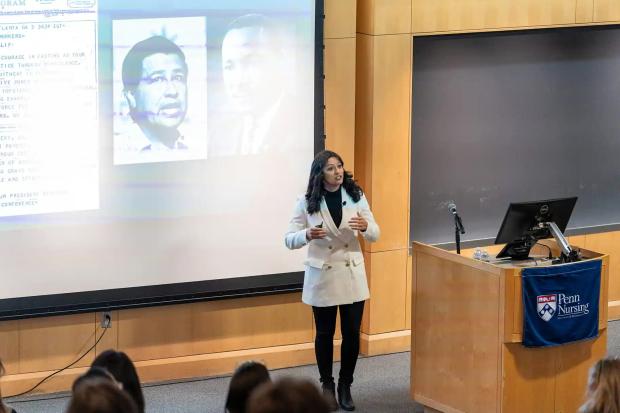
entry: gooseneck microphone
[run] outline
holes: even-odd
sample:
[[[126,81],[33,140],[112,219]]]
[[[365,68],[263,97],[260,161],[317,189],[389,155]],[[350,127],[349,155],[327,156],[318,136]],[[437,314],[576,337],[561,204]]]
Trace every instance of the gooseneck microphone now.
[[[465,230],[460,217],[457,212],[456,206],[454,202],[450,202],[448,205],[448,209],[450,213],[454,216],[455,232],[455,239],[457,254],[460,254],[460,235],[465,234]]]
[[[452,202],[448,204],[448,208],[450,212],[454,215],[456,215],[457,214],[456,205]]]

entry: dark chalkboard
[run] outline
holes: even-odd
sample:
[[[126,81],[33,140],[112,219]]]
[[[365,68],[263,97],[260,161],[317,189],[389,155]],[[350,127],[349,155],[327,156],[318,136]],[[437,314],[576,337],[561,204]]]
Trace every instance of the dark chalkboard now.
[[[581,28],[466,35],[422,37],[414,39],[412,139],[411,239],[436,244],[454,241],[453,222],[447,208],[448,202],[455,202],[466,229],[465,240],[489,239],[495,237],[509,203],[572,196],[580,197],[567,228],[596,231],[596,227],[614,225],[620,221],[620,51],[620,26],[601,28]]]

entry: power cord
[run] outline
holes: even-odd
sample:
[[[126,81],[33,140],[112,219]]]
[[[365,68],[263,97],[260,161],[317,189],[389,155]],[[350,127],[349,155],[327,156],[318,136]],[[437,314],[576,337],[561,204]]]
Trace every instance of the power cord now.
[[[548,255],[548,259],[553,259],[552,251],[550,247],[547,245],[543,243],[537,242],[538,245],[543,246],[547,248],[549,252]]]
[[[82,355],[78,359],[74,361],[70,364],[55,372],[47,376],[41,380],[34,386],[28,390],[17,394],[3,397],[6,399],[18,397],[25,395],[33,391],[37,388],[43,383],[47,380],[56,375],[78,363],[80,361],[91,351],[94,349],[104,336],[107,330],[111,324],[111,316],[106,314],[104,317],[103,328],[104,330],[100,337],[96,340],[95,344],[91,347]]]

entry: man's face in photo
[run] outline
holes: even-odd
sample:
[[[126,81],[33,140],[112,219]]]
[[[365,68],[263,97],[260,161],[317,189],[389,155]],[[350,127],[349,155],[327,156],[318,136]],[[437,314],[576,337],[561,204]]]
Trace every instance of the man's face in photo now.
[[[156,53],[145,58],[142,63],[142,73],[140,81],[133,91],[128,92],[128,99],[133,111],[137,117],[138,123],[151,128],[176,128],[181,124],[185,117],[187,109],[187,70],[181,57],[175,54]]]
[[[278,75],[282,64],[277,47],[277,43],[265,28],[256,26],[233,29],[226,34],[222,44],[222,54],[223,78],[227,93],[235,107],[242,112],[257,112],[268,109],[268,105],[272,104],[281,94],[282,80]]]

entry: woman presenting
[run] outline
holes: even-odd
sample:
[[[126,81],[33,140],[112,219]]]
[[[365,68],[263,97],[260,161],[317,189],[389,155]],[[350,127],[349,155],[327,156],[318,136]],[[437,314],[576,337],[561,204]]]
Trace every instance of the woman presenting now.
[[[344,410],[351,411],[355,409],[350,390],[359,351],[359,338],[364,302],[369,296],[362,251],[358,239],[359,234],[368,242],[375,242],[379,236],[379,230],[362,190],[354,180],[352,174],[344,169],[342,158],[333,151],[321,151],[315,158],[312,164],[306,194],[298,200],[284,241],[289,249],[296,249],[308,245],[302,298],[303,302],[312,306],[316,328],[315,350],[323,391],[330,401],[333,410],[338,410],[338,403]],[[333,341],[338,307],[340,311],[342,340],[341,351],[341,366],[337,388],[338,402],[335,398],[335,383],[332,375],[333,353]]]

